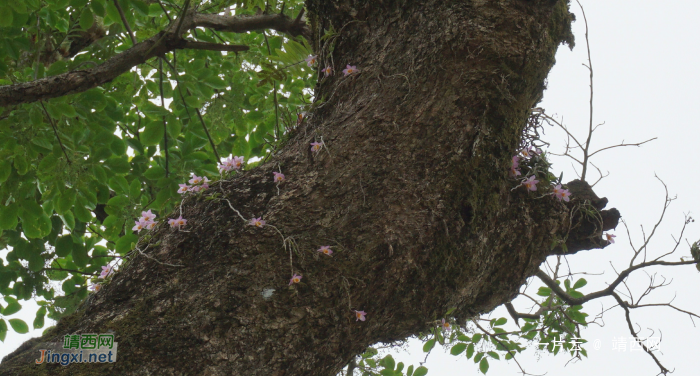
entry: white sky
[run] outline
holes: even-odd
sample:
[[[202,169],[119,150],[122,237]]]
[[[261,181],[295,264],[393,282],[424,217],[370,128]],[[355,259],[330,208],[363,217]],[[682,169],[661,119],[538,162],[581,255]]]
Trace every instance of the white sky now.
[[[592,161],[603,170],[611,173],[594,188],[598,195],[609,199],[609,206],[618,208],[629,225],[633,243],[640,244],[640,224],[649,233],[662,208],[664,196],[662,185],[654,178],[654,173],[664,180],[672,197],[677,196],[649,248],[651,256],[668,252],[683,223],[684,213],[700,213],[700,199],[696,191],[700,181],[695,170],[696,152],[700,138],[700,74],[700,24],[696,19],[700,12],[700,3],[690,0],[670,2],[643,0],[588,1],[583,2],[587,13],[595,79],[594,124],[606,122],[594,136],[593,145],[595,149],[624,141],[637,142],[654,137],[659,139],[640,148],[630,147],[603,152]],[[589,359],[567,365],[568,357],[537,356],[532,349],[517,358],[527,371],[534,374],[567,375],[615,374],[656,375],[658,370],[652,359],[642,352],[620,351],[612,351],[613,337],[630,337],[621,309],[617,308],[605,313],[605,328],[591,327],[582,333],[591,342],[600,339],[602,347],[596,351],[589,346]],[[549,77],[549,87],[541,104],[549,113],[563,115],[570,130],[584,138],[588,120],[588,71],[580,64],[586,61],[583,18],[577,4],[571,6],[578,20],[573,24],[577,45],[573,52],[562,46],[557,55],[557,63]],[[690,375],[697,366],[694,361],[697,351],[694,340],[700,333],[687,316],[667,308],[645,308],[632,311],[632,318],[647,334],[646,327],[663,333],[660,361],[678,375]],[[603,250],[583,252],[568,259],[573,271],[604,272],[603,277],[586,276],[590,284],[583,289],[584,293],[601,289],[615,277],[611,263],[620,271],[628,263],[631,252],[624,228],[621,224],[616,231],[617,243]],[[700,314],[700,304],[696,290],[700,276],[693,266],[652,269],[674,281],[671,285],[653,294],[647,303],[668,301],[676,295],[674,305]],[[473,375],[478,373],[476,365],[464,356],[452,356],[435,347],[426,364],[430,376]],[[399,361],[417,366],[425,356],[418,341],[410,341],[408,353],[399,351],[393,355]],[[44,329],[20,336],[10,330],[5,343],[0,344],[0,358],[13,350],[31,336],[39,336]],[[518,374],[519,370],[512,361],[492,361],[488,375]],[[552,152],[561,152],[565,139],[562,131],[547,129],[546,140],[553,144]],[[554,158],[554,171],[564,171],[564,182],[575,178],[569,160]],[[608,308],[614,304],[611,298],[587,304],[585,311],[593,315],[603,307]],[[35,308],[23,301],[24,310],[12,317],[22,317],[31,325]],[[647,284],[644,272],[630,284],[637,297]],[[690,242],[700,239],[700,222],[689,226],[686,235]],[[687,245],[683,245],[672,261],[689,254]],[[504,309],[494,312],[494,317],[508,316]]]

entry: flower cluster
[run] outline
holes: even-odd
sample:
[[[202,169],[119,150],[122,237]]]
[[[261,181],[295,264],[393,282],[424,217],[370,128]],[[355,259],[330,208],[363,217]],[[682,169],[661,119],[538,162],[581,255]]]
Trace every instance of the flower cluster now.
[[[181,214],[178,218],[174,219],[169,219],[168,222],[172,229],[176,227],[179,229],[187,224],[187,220],[182,218]]]
[[[233,170],[240,170],[244,162],[244,156],[240,156],[238,157],[230,157],[222,162],[218,167],[220,174],[224,172],[229,172]]]
[[[152,213],[150,209],[146,212],[142,212],[140,217],[138,221],[135,221],[135,225],[131,230],[139,232],[143,229],[147,229],[150,230],[158,223],[154,221],[156,215]]]
[[[198,175],[193,174],[192,178],[188,182],[192,185],[184,184],[179,184],[178,193],[183,194],[187,192],[198,192],[203,190],[209,188],[208,184],[209,180],[206,176],[200,177],[196,176]]]

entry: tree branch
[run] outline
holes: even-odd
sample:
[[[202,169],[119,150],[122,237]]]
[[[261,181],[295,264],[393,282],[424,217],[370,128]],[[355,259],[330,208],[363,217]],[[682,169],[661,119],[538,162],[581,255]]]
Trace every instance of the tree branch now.
[[[223,51],[231,51],[236,52],[245,51],[249,50],[249,46],[241,45],[231,45],[212,43],[204,42],[184,41],[181,47],[176,47],[179,49],[196,49],[200,50]]]
[[[130,37],[132,41],[133,45],[137,45],[137,41],[130,27],[123,11],[118,1],[119,0],[113,0],[115,6],[120,16],[124,26]]]
[[[202,43],[185,41],[180,34],[173,32],[171,28],[139,43],[127,50],[112,57],[103,63],[91,69],[73,71],[33,81],[10,85],[0,86],[0,107],[9,106],[39,101],[85,91],[111,81],[124,73],[156,56],[160,56],[175,49],[184,48],[189,43]],[[306,24],[281,14],[252,16],[248,17],[219,15],[215,14],[202,14],[189,11],[182,19],[182,32],[199,27],[211,28],[218,31],[241,33],[251,31],[270,29],[293,36],[303,35],[310,36],[310,31]],[[205,46],[202,44],[195,44],[195,48]]]

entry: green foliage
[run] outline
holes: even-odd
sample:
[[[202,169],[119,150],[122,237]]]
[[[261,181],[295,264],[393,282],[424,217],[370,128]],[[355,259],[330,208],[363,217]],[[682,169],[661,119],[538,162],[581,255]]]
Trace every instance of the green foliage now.
[[[38,297],[45,299],[32,326],[42,328],[45,316],[56,319],[73,311],[79,302],[87,296],[87,282],[94,281],[106,262],[130,254],[140,237],[130,229],[142,210],[154,210],[162,224],[178,202],[177,184],[186,182],[192,173],[212,179],[218,175],[218,156],[262,157],[281,142],[311,98],[302,91],[316,84],[315,70],[302,62],[311,52],[304,38],[294,40],[272,33],[219,33],[199,30],[188,33],[187,38],[194,41],[247,45],[251,50],[238,54],[199,50],[178,50],[165,56],[160,84],[159,60],[151,60],[105,85],[80,93],[0,110],[0,247],[9,251],[5,263],[0,259],[0,294],[8,304],[0,312],[0,340],[4,340],[8,327],[21,333],[28,330],[27,323],[5,317],[21,309],[20,301]],[[32,81],[100,63],[131,47],[131,39],[112,1],[80,0],[25,0],[0,4],[0,85]],[[169,21],[158,3],[139,0],[120,1],[127,20],[139,42],[166,28]],[[269,4],[269,12],[280,13],[283,2],[221,0],[201,3],[199,10],[213,13],[236,4],[236,15],[250,15]],[[103,36],[80,50],[80,54],[69,56],[71,50],[90,29]],[[297,15],[304,3],[297,0],[284,3],[285,14]],[[163,1],[172,18],[183,0]],[[61,281],[62,291],[51,288],[50,281]]]

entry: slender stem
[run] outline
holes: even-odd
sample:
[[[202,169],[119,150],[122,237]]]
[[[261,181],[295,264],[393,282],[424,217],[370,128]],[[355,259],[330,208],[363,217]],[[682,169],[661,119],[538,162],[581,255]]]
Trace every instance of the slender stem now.
[[[115,6],[119,13],[125,28],[130,36],[130,37],[134,46],[138,43],[130,27],[123,11],[120,5],[118,0],[113,0]]]
[[[94,276],[98,274],[84,272],[76,270],[71,269],[55,268],[43,268],[42,271],[47,270],[59,271],[63,271],[68,272],[81,274],[85,275]]]
[[[221,163],[219,154],[218,153],[215,145],[212,139],[204,121],[201,114],[200,110],[196,107],[196,112],[199,118],[205,132],[207,136],[214,153],[217,159],[217,162]]]
[[[277,92],[278,92],[277,88],[276,81],[273,81],[274,95],[273,100],[274,98],[275,114],[276,125],[275,130],[275,138],[277,141],[280,137],[279,117],[278,110],[278,103]],[[268,52],[268,53],[271,57],[271,50],[268,38],[265,31],[263,31],[264,38],[267,46]]]
[[[167,127],[166,118],[167,117],[163,116],[164,136],[164,141],[165,163],[165,174],[167,178],[169,175],[169,161],[168,142]],[[163,58],[159,58],[159,68],[160,80],[159,84],[160,88],[161,106],[165,109],[164,97],[163,90],[163,73],[162,64]]]
[[[590,74],[589,78],[590,82],[589,116],[589,131],[584,151],[583,168],[582,166],[581,180],[585,181],[585,178],[587,170],[587,164],[589,157],[588,153],[593,131],[593,72],[591,58],[589,39],[588,32],[588,26],[586,17],[585,12],[582,6],[578,0],[577,1],[581,9],[584,18],[585,30],[585,36],[587,49],[588,61],[588,67]]]
[[[67,154],[64,146],[57,132],[57,128],[53,120],[47,111],[43,103],[43,101],[39,102],[43,110],[53,129],[55,135],[64,154],[69,165],[71,165],[71,162]]]
[[[172,22],[172,20],[164,6],[161,1],[162,0],[157,0],[159,4],[167,18],[168,18],[169,22]]]

